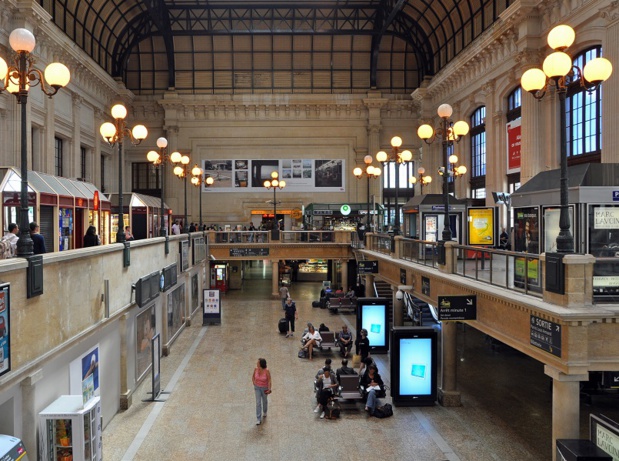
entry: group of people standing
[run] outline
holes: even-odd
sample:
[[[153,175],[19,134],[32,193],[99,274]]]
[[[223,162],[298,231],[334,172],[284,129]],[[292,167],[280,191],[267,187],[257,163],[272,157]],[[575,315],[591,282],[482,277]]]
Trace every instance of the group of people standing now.
[[[33,242],[33,254],[43,254],[47,252],[44,238],[40,233],[40,228],[37,222],[32,222],[29,224],[30,236]],[[17,243],[19,239],[19,226],[15,223],[9,223],[8,230],[1,240],[7,242],[10,248],[10,256],[12,257],[16,256],[17,247]]]

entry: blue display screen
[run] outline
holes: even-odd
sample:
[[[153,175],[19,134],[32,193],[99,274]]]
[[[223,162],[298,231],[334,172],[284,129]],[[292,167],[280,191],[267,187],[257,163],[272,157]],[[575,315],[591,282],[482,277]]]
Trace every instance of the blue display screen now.
[[[362,305],[362,328],[365,328],[368,332],[368,339],[371,347],[383,346],[382,347],[386,346],[386,338],[385,329],[387,328],[386,309],[386,305]]]
[[[431,338],[400,338],[400,343],[399,384],[400,395],[404,396],[417,395],[430,395],[432,392],[432,342]]]

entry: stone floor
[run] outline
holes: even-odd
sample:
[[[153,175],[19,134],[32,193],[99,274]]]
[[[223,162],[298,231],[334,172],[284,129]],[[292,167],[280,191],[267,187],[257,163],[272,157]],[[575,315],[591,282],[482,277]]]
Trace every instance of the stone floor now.
[[[462,326],[458,332],[459,373],[458,384],[462,394],[462,407],[395,407],[394,417],[381,420],[367,417],[361,406],[346,406],[339,420],[320,420],[313,410],[315,406],[312,389],[313,376],[329,355],[339,367],[338,354],[318,354],[313,362],[297,358],[300,334],[306,322],[325,323],[333,330],[346,323],[355,331],[355,318],[350,314],[335,315],[310,307],[321,287],[316,283],[296,283],[290,289],[299,311],[298,332],[290,340],[277,333],[277,322],[282,315],[280,300],[271,298],[271,268],[254,263],[241,290],[228,292],[222,300],[222,324],[203,327],[199,313],[172,346],[170,355],[162,359],[162,386],[168,394],[163,394],[160,402],[142,401],[149,398],[150,378],[135,391],[132,407],[115,416],[103,432],[103,456],[106,461],[127,460],[304,460],[325,459],[340,460],[375,459],[429,461],[457,460],[484,461],[538,461],[551,459],[551,387],[542,365],[507,347],[494,348],[473,328]],[[273,378],[273,392],[269,399],[268,416],[261,426],[255,426],[255,402],[251,376],[258,357],[265,357]],[[619,416],[617,398],[605,398],[581,409],[583,437],[588,429],[588,412],[603,408],[613,416]],[[376,356],[381,374],[388,384],[389,378],[388,355]]]

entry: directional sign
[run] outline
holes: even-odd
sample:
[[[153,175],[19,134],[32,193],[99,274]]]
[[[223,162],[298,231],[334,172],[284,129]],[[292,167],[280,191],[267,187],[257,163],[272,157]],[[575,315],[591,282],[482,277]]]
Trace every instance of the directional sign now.
[[[561,357],[561,325],[557,323],[549,321],[537,316],[531,315],[530,318],[530,344],[548,352],[558,357]]]
[[[375,261],[363,260],[358,262],[357,271],[358,269],[358,274],[369,274],[378,273],[378,261]]]
[[[265,256],[269,256],[269,248],[244,247],[237,248],[229,248],[229,256],[232,257]]]
[[[455,321],[464,320],[476,320],[476,295],[461,295],[457,296],[438,296],[438,315],[440,321],[447,321],[451,320]]]

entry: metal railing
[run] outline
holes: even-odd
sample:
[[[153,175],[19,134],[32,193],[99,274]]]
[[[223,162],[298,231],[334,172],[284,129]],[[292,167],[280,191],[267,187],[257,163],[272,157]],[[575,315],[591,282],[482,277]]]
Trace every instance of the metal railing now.
[[[399,257],[402,259],[424,265],[433,267],[437,267],[438,261],[438,255],[437,242],[408,239],[403,239],[399,241]]]
[[[316,231],[280,231],[280,241],[284,243],[330,243],[335,242],[335,235],[333,231],[323,231],[320,230]]]
[[[543,266],[540,262],[540,255],[495,249],[484,248],[462,245],[455,245],[453,249],[458,258],[453,258],[453,273],[458,275],[527,294],[542,297]]]
[[[214,243],[265,243],[270,242],[270,231],[214,231]]]

